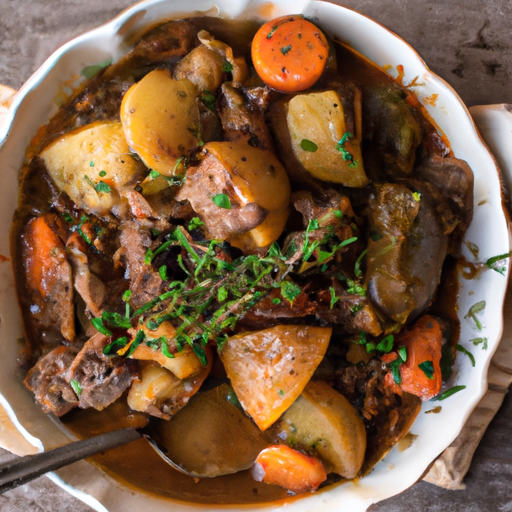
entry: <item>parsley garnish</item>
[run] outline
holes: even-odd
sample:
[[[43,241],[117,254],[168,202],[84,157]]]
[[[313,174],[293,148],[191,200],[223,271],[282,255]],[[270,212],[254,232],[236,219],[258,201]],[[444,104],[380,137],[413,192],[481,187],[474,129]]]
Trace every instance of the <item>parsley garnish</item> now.
[[[283,55],[287,55],[289,51],[290,51],[292,47],[291,45],[286,45],[288,46],[281,47],[280,50]]]
[[[460,344],[457,344],[456,347],[457,351],[461,352],[467,355],[470,359],[473,367],[475,367],[476,362],[474,357],[472,353]]]
[[[226,60],[224,60],[223,63],[223,69],[222,67],[223,72],[232,72],[234,68],[233,64]]]
[[[433,362],[431,361],[425,361],[421,363],[418,366],[429,380],[433,380],[434,376],[434,371]]]
[[[379,343],[376,348],[380,351],[385,353],[389,353],[392,350],[394,342],[394,336],[390,334],[383,338]]]
[[[207,90],[203,90],[199,99],[209,110],[215,112],[216,98],[212,93]]]
[[[493,270],[503,275],[505,274],[506,268],[504,265],[503,261],[511,256],[511,252],[504,254],[500,255],[489,258],[485,263],[488,268]]]
[[[218,194],[213,197],[212,196],[212,200],[218,207],[226,209],[231,209],[232,206],[229,198],[226,194],[220,193],[222,194]]]
[[[465,317],[464,316],[465,319],[472,318],[474,321],[478,330],[482,330],[482,325],[478,318],[477,318],[476,314],[484,310],[486,305],[486,301],[481,301],[471,306],[471,307]]]
[[[483,350],[487,350],[488,348],[488,341],[487,337],[476,337],[478,338],[473,338],[469,340],[469,341],[473,343],[474,346],[477,346],[481,344]]]
[[[79,382],[74,379],[71,379],[69,383],[75,393],[79,399],[82,393],[82,389],[79,383]]]
[[[352,138],[352,134],[347,132],[346,132],[338,142],[336,146],[336,150],[340,152],[342,156],[343,160],[350,162],[349,165],[350,168],[354,168],[358,166],[358,162],[354,158],[352,154],[349,150],[345,148],[345,145],[348,140]]]
[[[318,146],[313,142],[307,139],[302,139],[300,143],[300,147],[305,151],[310,152],[315,152],[318,150]]]
[[[455,386],[441,393],[435,397],[430,400],[431,401],[440,401],[445,399],[466,388],[466,386],[464,385],[458,385],[460,386]]]

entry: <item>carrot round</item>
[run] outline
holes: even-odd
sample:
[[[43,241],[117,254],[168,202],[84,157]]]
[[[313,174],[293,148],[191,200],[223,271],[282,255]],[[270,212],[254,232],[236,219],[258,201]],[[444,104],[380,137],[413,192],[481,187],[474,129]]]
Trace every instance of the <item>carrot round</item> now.
[[[316,26],[299,15],[288,15],[270,21],[263,25],[254,36],[251,49],[253,65],[261,79],[270,87],[281,92],[296,92],[309,88],[319,79],[325,67],[329,52],[328,43],[324,35]]]
[[[406,348],[406,361],[399,365],[400,382],[393,376],[391,372],[386,375],[385,382],[396,392],[404,391],[416,395],[424,401],[429,400],[440,393],[442,382],[442,374],[440,364],[442,353],[442,329],[438,320],[430,315],[424,315],[414,325],[410,331],[398,337],[397,342],[398,346]],[[395,362],[399,359],[398,353],[385,354],[381,359],[387,364]]]
[[[290,491],[297,493],[301,493],[316,490],[322,482],[326,481],[327,475],[325,470],[320,460],[293,449],[285,445],[274,445],[268,447],[260,452],[253,467],[252,473],[255,480],[264,482],[270,484],[278,485]]]

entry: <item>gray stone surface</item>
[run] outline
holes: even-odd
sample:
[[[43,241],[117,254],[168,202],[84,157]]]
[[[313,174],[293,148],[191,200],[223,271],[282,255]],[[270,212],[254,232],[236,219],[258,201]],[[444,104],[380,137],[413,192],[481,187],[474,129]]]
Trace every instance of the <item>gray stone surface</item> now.
[[[371,16],[401,36],[416,49],[432,69],[454,87],[468,105],[512,102],[512,0],[506,0],[372,0],[347,0],[342,3]],[[73,0],[0,0],[0,83],[18,88],[54,49],[76,35],[106,21],[131,4],[130,0],[89,0],[85,2]],[[447,491],[423,482],[416,485],[401,495],[371,507],[370,512],[448,511],[453,512],[512,512],[512,397],[509,395],[487,432],[475,455],[470,471],[465,479],[466,489],[461,491]],[[30,484],[0,496],[0,511],[5,512],[33,511],[38,512],[91,512],[90,508],[61,490],[49,480],[43,477]],[[9,454],[0,451],[0,462],[9,458]]]

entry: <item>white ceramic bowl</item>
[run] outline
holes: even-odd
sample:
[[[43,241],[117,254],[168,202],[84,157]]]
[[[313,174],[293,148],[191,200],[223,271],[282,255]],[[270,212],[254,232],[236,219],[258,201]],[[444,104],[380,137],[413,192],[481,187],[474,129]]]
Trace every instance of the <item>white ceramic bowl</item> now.
[[[147,0],[132,6],[110,22],[73,40],[52,55],[21,89],[14,99],[7,121],[0,131],[2,172],[0,176],[0,254],[9,255],[8,227],[17,202],[17,173],[23,161],[25,149],[40,125],[45,124],[57,108],[53,99],[66,88],[85,66],[93,65],[110,58],[116,60],[128,50],[127,40],[131,41],[157,22],[199,11],[233,17],[257,17],[264,20],[290,13],[302,13],[319,24],[325,32],[348,44],[394,76],[398,74],[398,66],[403,66],[403,84],[410,87],[451,143],[455,155],[469,163],[475,175],[475,215],[465,240],[479,246],[479,261],[510,251],[507,224],[502,204],[499,172],[491,155],[482,142],[467,110],[453,90],[442,80],[431,73],[416,52],[406,43],[381,25],[354,11],[328,2],[313,0],[276,0],[272,3],[256,0]],[[371,504],[401,492],[416,482],[435,458],[456,438],[468,416],[486,390],[487,367],[502,334],[502,309],[508,276],[487,269],[476,279],[460,282],[459,313],[461,321],[460,344],[473,352],[476,365],[472,366],[470,358],[462,354],[457,359],[453,378],[446,386],[465,385],[465,389],[440,403],[425,403],[410,432],[418,436],[408,450],[393,449],[371,474],[358,482],[341,485],[293,501],[252,507],[246,510],[278,511],[285,508],[291,512],[364,511]],[[16,341],[22,334],[21,320],[15,299],[12,273],[8,262],[0,265],[0,401],[23,436],[39,450],[66,443],[70,438],[60,424],[42,413],[22,384],[24,372],[17,366],[20,346]],[[96,509],[109,512],[164,511],[218,510],[223,508],[177,503],[126,488],[85,461],[51,475],[55,481]],[[470,307],[481,300],[486,302],[485,310],[478,314],[484,328],[478,332],[474,322],[464,318]],[[487,337],[487,350],[473,346],[469,340],[476,337]],[[443,405],[440,414],[423,414],[438,404]],[[464,247],[465,258],[475,262],[473,254]]]

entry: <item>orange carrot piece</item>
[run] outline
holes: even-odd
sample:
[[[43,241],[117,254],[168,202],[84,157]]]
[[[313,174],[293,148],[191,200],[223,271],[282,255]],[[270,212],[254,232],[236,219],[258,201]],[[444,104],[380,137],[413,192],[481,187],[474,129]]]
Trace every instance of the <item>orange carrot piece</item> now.
[[[304,454],[285,445],[274,445],[266,448],[259,454],[253,467],[252,473],[255,480],[264,482],[270,484],[278,485],[295,493],[311,492],[317,489],[321,483],[325,481],[327,477],[324,467],[319,459]]]
[[[316,26],[299,15],[293,15],[279,18],[269,21],[258,30],[253,39],[251,48],[253,64],[259,76],[269,87],[282,92],[296,92],[306,89],[314,84],[320,77],[325,67],[329,52],[329,46],[324,35]]]
[[[438,320],[428,314],[418,320],[410,331],[397,338],[398,346],[406,348],[407,359],[399,367],[401,383],[396,383],[392,371],[385,376],[385,383],[391,387],[395,392],[404,391],[416,395],[424,401],[429,400],[441,392],[442,376],[440,365],[442,350],[442,331]],[[389,363],[398,358],[388,354],[382,358],[384,362]]]

